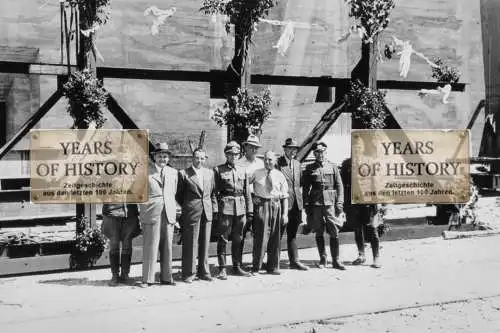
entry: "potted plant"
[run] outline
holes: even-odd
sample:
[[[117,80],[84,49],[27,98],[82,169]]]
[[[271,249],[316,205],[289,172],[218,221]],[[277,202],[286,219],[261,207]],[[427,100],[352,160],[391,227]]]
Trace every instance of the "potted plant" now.
[[[245,89],[238,89],[236,95],[228,97],[223,106],[216,109],[211,117],[219,126],[232,125],[233,128],[236,129],[232,136],[236,141],[240,143],[246,140],[249,134],[261,135],[263,122],[268,119],[271,114],[270,106],[272,102],[271,93],[269,88],[258,94],[251,94]]]
[[[40,244],[36,238],[36,237],[26,235],[23,233],[19,233],[17,234],[9,235],[5,243],[7,251],[7,256],[10,258],[31,257],[39,254]]]
[[[93,267],[104,251],[106,239],[99,228],[95,227],[89,227],[88,218],[82,216],[77,219],[81,232],[77,233],[75,243],[70,256],[70,268],[75,269],[83,269]]]

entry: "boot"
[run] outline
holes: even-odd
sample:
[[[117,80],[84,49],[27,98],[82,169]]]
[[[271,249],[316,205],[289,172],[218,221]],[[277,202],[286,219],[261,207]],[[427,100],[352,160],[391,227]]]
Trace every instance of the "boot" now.
[[[308,267],[301,263],[298,259],[298,250],[296,245],[295,240],[289,240],[288,243],[288,254],[290,265],[289,264],[290,269],[302,270],[304,271],[308,270]]]
[[[332,268],[340,270],[346,270],[345,266],[340,263],[339,256],[339,242],[338,238],[334,238],[330,237],[330,249],[332,257]]]
[[[372,266],[374,268],[381,268],[381,265],[379,261],[379,249],[378,242],[375,244],[372,243],[373,263]]]
[[[112,275],[112,278],[109,283],[110,286],[115,286],[120,282],[120,278],[119,274],[120,270],[120,252],[118,251],[116,252],[110,252],[109,256]]]
[[[316,241],[319,254],[320,258],[319,265],[318,265],[321,269],[326,267],[327,263],[327,256],[325,250],[325,243],[323,235],[320,235],[316,234]]]
[[[219,271],[216,277],[219,279],[223,280],[227,280],[227,275],[225,267],[226,263],[226,255],[225,250],[226,244],[221,242],[220,241],[217,245],[217,255],[219,267]]]
[[[120,279],[122,283],[126,284],[130,284],[131,282],[129,275],[132,255],[129,253],[122,253],[121,256],[121,274]]]

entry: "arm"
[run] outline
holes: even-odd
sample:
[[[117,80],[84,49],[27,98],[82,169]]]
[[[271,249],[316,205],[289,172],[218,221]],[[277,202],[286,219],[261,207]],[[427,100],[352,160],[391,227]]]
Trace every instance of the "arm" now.
[[[214,172],[211,172],[212,176],[212,183],[211,194],[212,208],[213,214],[217,214],[218,212],[218,207],[217,192],[215,182],[215,176]]]
[[[344,199],[344,192],[343,183],[337,166],[335,165],[333,166],[335,183],[336,195],[336,203],[335,205],[336,213],[340,214],[341,213],[343,209]]]
[[[183,173],[184,172],[180,171],[178,173],[178,178],[176,196],[176,200],[179,204],[181,206],[183,205],[184,189],[185,184],[184,180]]]
[[[282,178],[280,189],[281,194],[280,199],[281,207],[282,223],[287,225],[288,221],[288,199],[289,195],[288,190],[288,184],[286,179],[283,175]]]
[[[246,210],[247,214],[253,214],[253,203],[250,190],[249,190],[251,182],[253,182],[253,175],[250,179],[250,176],[245,172],[244,194],[245,196],[246,206]]]
[[[303,186],[303,203],[305,207],[307,207],[309,203],[309,193],[311,185],[310,177],[308,168],[306,168],[302,173],[301,180],[302,178]]]

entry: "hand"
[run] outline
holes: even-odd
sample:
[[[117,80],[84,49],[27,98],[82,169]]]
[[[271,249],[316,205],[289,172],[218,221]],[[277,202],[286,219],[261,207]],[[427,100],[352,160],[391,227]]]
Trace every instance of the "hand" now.
[[[284,213],[286,214],[282,214],[281,217],[282,225],[285,226],[288,224],[288,214]]]
[[[253,213],[254,212],[248,212],[246,215],[247,223],[252,223],[254,218]]]
[[[341,206],[336,206],[335,209],[335,215],[338,216],[343,213],[343,207]]]

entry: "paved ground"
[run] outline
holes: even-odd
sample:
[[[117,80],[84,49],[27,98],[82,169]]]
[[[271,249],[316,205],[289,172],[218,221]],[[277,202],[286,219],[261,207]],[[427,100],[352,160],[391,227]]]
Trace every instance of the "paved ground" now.
[[[446,241],[439,238],[390,242],[385,243],[382,251],[384,267],[378,270],[368,266],[350,267],[345,271],[311,269],[308,273],[288,270],[284,261],[281,277],[262,275],[249,278],[230,277],[229,281],[216,281],[212,283],[197,280],[192,286],[179,282],[176,287],[156,286],[146,289],[127,286],[112,288],[106,285],[109,274],[107,269],[83,272],[76,272],[0,279],[0,331],[9,333],[34,331],[43,332],[164,332],[172,327],[177,332],[239,332],[261,330],[265,332],[311,331],[318,322],[329,324],[328,320],[348,316],[330,325],[321,325],[320,330],[344,329],[344,332],[359,331],[396,332],[406,326],[413,332],[425,332],[436,311],[428,307],[397,313],[389,313],[373,316],[349,316],[445,302],[467,300],[481,297],[485,298],[483,312],[473,304],[473,312],[462,310],[462,315],[469,319],[458,318],[455,310],[458,305],[445,305],[451,314],[439,319],[444,331],[456,332],[455,327],[465,325],[480,325],[462,331],[494,332],[499,314],[498,298],[486,298],[500,295],[500,259],[497,254],[500,236]],[[313,267],[317,256],[315,249],[307,249],[300,252],[303,261]],[[342,247],[342,260],[353,259],[356,253],[353,245]],[[495,316],[490,326],[476,318],[487,312]],[[131,276],[140,277],[140,265],[134,265]],[[307,323],[294,327],[282,325]],[[210,263],[215,265],[215,258],[211,258]]]

